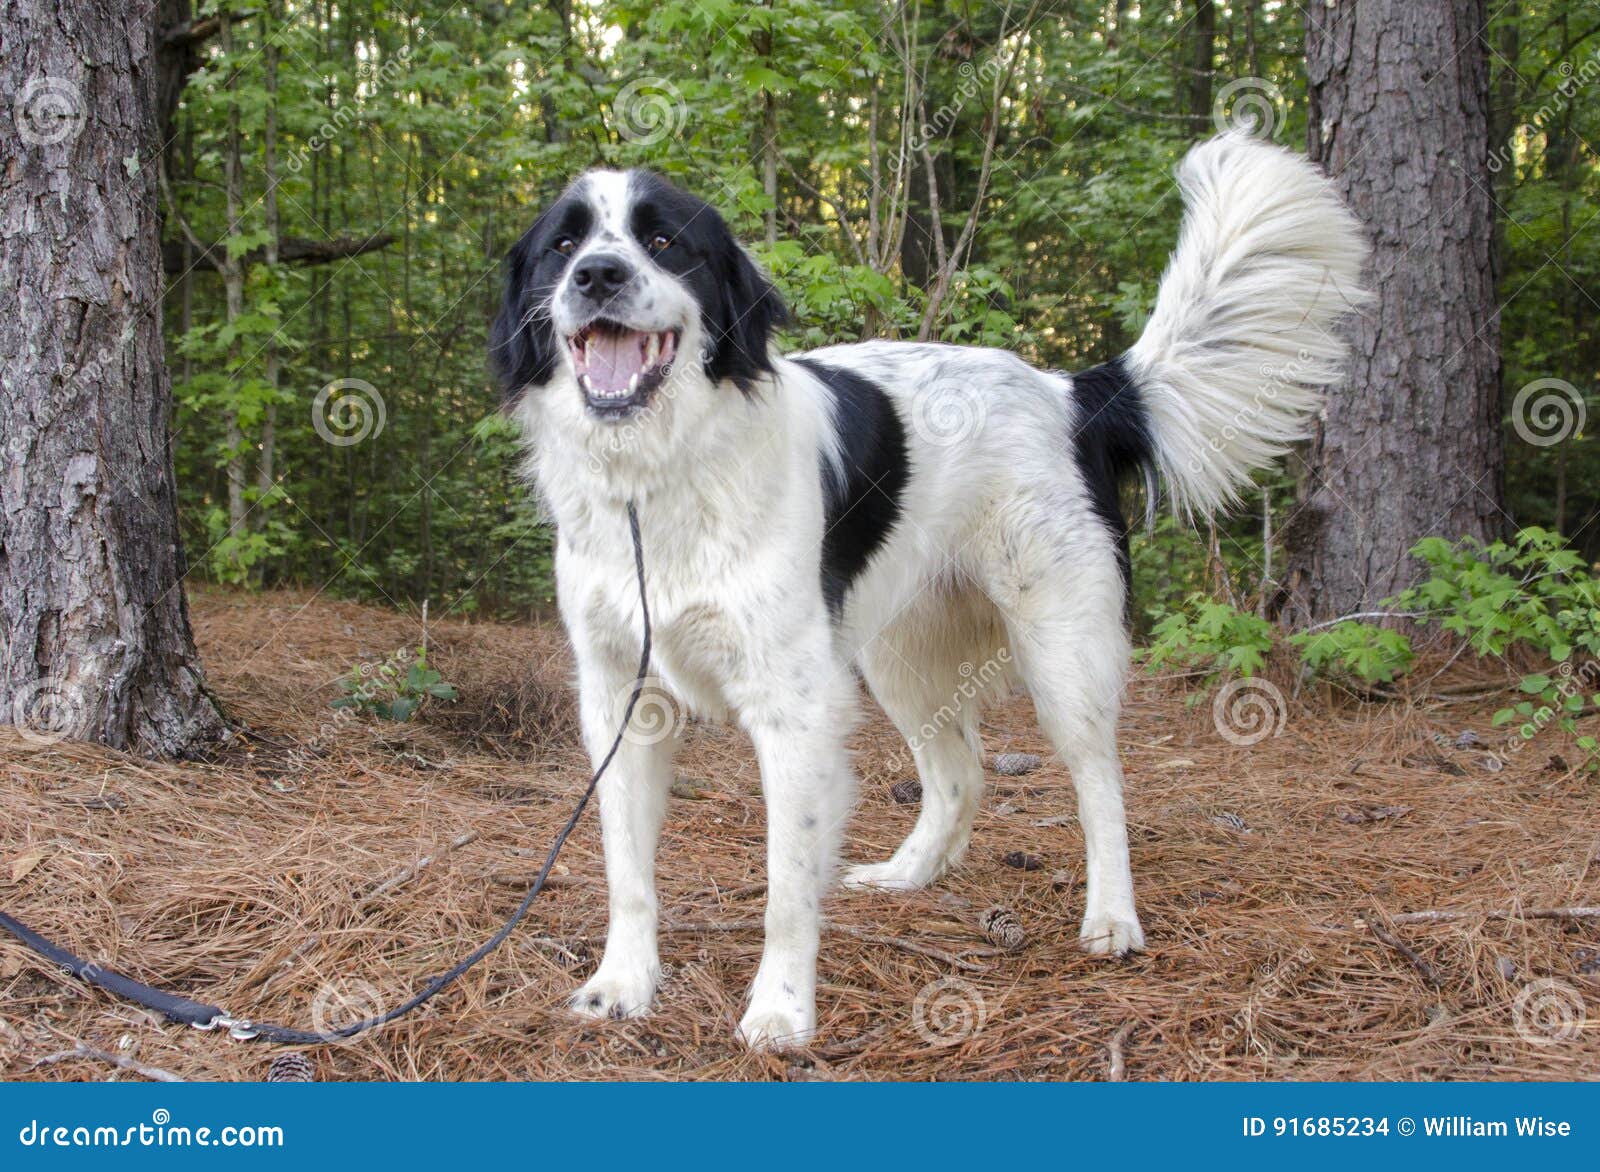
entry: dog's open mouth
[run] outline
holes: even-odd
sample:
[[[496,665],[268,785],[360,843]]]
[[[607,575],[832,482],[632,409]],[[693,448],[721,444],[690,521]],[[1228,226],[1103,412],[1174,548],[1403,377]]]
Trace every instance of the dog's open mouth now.
[[[642,406],[670,373],[679,338],[679,330],[641,331],[606,320],[596,320],[569,338],[568,343],[578,380],[590,410],[604,418],[625,415]]]

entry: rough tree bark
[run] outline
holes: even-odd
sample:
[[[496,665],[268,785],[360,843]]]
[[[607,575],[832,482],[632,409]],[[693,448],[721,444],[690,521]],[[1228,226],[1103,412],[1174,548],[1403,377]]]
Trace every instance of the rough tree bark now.
[[[36,740],[69,736],[157,755],[192,755],[223,732],[225,724],[206,691],[185,608],[169,435],[169,387],[162,350],[162,286],[155,160],[160,147],[154,17],[134,21],[121,0],[77,0],[66,8],[36,0],[0,1],[0,102],[8,121],[0,138],[0,586],[0,719]]]
[[[1376,304],[1352,324],[1353,354],[1348,383],[1330,394],[1325,415],[1311,446],[1302,502],[1286,530],[1289,558],[1284,614],[1292,622],[1363,610],[1410,583],[1416,573],[1406,550],[1423,535],[1490,537],[1500,531],[1503,469],[1499,400],[1499,322],[1495,297],[1494,222],[1488,154],[1489,81],[1485,0],[1365,0],[1358,4],[1316,1],[1308,9],[1309,139],[1311,157],[1323,163],[1373,237]]]

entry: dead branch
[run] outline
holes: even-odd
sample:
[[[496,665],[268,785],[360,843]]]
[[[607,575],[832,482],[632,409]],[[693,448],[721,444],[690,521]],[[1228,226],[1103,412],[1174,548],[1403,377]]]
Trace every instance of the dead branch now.
[[[136,1073],[154,1081],[176,1083],[187,1081],[166,1070],[140,1062],[132,1058],[89,1046],[80,1042],[73,1049],[54,1053],[44,1056],[31,1063],[30,1069],[80,1059],[106,1062],[118,1068]]]
[[[1368,919],[1368,925],[1378,940],[1401,954],[1423,978],[1428,984],[1437,987],[1443,983],[1436,969],[1414,949],[1393,933],[1387,929],[1375,919]]]
[[[1390,916],[1390,922],[1396,924],[1442,923],[1482,918],[1497,920],[1579,920],[1600,919],[1600,907],[1575,906],[1539,908],[1515,910],[1426,910]]]
[[[1108,1082],[1122,1082],[1126,1080],[1125,1045],[1135,1026],[1136,1022],[1130,1021],[1125,1023],[1117,1030],[1108,1043],[1109,1061]]]
[[[298,265],[317,265],[356,257],[392,245],[399,238],[391,233],[380,233],[365,237],[342,236],[320,241],[294,237],[283,238],[278,243],[279,262]],[[192,248],[191,261],[220,272],[225,254],[226,241],[200,242],[180,219],[180,225]],[[183,261],[182,241],[165,241],[162,246],[163,268],[168,275],[181,275],[187,271]],[[245,266],[265,260],[267,251],[265,245],[244,253],[239,262]],[[169,195],[169,207],[173,206]]]
[[[210,39],[220,31],[222,20],[243,21],[258,14],[257,9],[244,9],[236,12],[218,13],[189,20],[162,29],[161,38],[164,47],[194,46]]]
[[[458,836],[436,854],[423,857],[413,864],[405,868],[380,883],[363,896],[358,897],[358,903],[364,906],[408,882],[423,870],[437,861],[446,857],[453,851],[478,839],[478,831],[469,831]]]

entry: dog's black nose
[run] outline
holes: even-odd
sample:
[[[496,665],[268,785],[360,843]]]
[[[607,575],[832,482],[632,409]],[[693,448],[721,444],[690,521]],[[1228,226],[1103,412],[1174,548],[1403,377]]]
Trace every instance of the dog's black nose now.
[[[632,276],[632,269],[623,258],[614,254],[595,254],[581,260],[573,270],[571,279],[575,288],[587,297],[602,300],[613,296],[625,286]]]

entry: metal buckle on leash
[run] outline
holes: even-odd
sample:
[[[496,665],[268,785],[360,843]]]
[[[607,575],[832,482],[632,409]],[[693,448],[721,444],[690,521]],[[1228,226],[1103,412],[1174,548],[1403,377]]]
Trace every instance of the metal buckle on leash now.
[[[254,1027],[252,1022],[247,1019],[237,1019],[225,1014],[218,1014],[208,1021],[191,1023],[192,1027],[204,1031],[211,1031],[219,1027],[228,1029],[230,1038],[236,1041],[245,1041],[253,1039],[259,1035],[260,1031]]]

